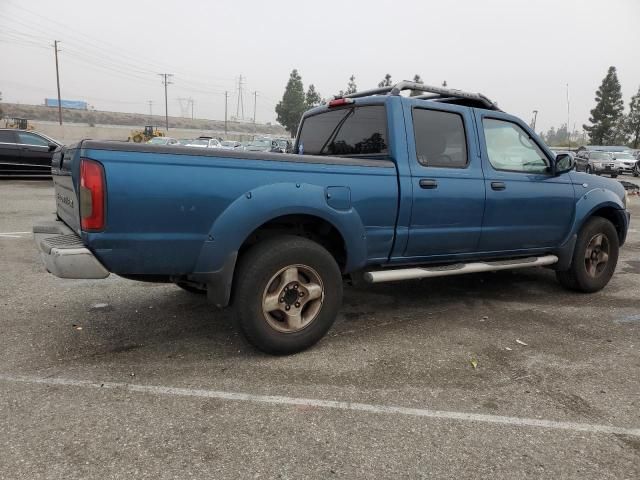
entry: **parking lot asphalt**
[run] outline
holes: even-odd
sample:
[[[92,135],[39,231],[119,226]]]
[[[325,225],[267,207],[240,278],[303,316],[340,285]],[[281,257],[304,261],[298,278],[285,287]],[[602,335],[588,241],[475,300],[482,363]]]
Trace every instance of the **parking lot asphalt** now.
[[[552,271],[541,269],[483,274],[380,285],[366,289],[346,287],[343,312],[326,338],[309,351],[287,357],[271,357],[255,351],[235,332],[233,311],[215,309],[203,299],[171,285],[138,283],[113,276],[101,281],[61,280],[44,271],[29,231],[35,221],[52,218],[55,205],[50,181],[1,180],[0,191],[0,479],[175,478],[561,478],[640,478],[640,230],[636,230],[635,216],[640,214],[640,197],[631,199],[632,225],[613,280],[604,291],[589,295],[567,292],[559,287]]]

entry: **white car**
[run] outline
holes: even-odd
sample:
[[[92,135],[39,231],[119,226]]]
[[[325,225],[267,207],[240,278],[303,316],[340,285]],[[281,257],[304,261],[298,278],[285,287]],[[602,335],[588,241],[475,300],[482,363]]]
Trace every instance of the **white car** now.
[[[195,139],[185,145],[189,147],[206,148],[220,148],[220,143],[217,139],[213,138],[205,137],[202,137]]]
[[[174,138],[170,137],[155,137],[146,142],[149,144],[155,145],[174,146],[178,146],[180,145],[178,141]]]
[[[635,171],[635,167],[638,160],[633,156],[631,152],[610,152],[614,159],[620,164],[621,172],[632,173]]]

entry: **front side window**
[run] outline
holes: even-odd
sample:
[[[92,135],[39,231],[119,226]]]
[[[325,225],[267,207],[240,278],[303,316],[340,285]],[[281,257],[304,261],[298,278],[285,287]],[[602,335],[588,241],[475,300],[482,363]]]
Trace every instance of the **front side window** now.
[[[549,169],[549,163],[544,153],[522,128],[515,124],[507,121],[484,118],[483,124],[488,157],[491,164],[495,169],[500,170],[528,173],[547,173]]]
[[[18,132],[19,143],[29,145],[44,146],[48,146],[49,142],[43,138],[33,134],[24,132]]]
[[[298,141],[298,153],[312,155],[361,155],[384,154],[388,153],[386,112],[384,106],[364,106],[333,110],[305,118]]]
[[[462,117],[456,113],[415,108],[413,112],[413,118],[417,160],[421,164],[428,167],[463,168],[467,166],[467,153],[465,132]]]

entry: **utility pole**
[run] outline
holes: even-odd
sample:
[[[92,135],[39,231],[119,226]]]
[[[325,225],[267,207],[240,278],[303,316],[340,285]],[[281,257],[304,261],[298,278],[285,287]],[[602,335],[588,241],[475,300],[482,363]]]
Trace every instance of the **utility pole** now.
[[[227,132],[228,130],[227,126],[227,122],[228,102],[228,91],[225,91],[225,118],[224,123],[225,137],[227,136]]]
[[[258,91],[254,91],[254,103],[253,120],[254,128],[254,132],[255,134],[257,130],[256,123],[256,114],[257,96]]]
[[[537,118],[538,110],[533,110],[533,117],[531,125],[530,125],[533,131],[535,132],[536,122]]]
[[[238,87],[238,96],[237,105],[236,118],[239,119],[244,119],[244,113],[243,94],[242,89],[243,83],[243,79],[242,75],[239,76]]]
[[[153,101],[151,100],[148,101],[149,109],[149,123],[152,124],[153,122],[152,123],[153,111],[152,109]]]
[[[566,86],[567,102],[567,123],[566,127],[567,133],[567,143],[570,149],[571,143],[570,134],[569,130],[570,126],[570,110],[569,89],[569,85],[567,82]]]
[[[157,74],[163,78],[164,89],[165,93],[165,126],[167,131],[169,130],[168,113],[168,99],[167,90],[168,84],[174,83],[170,81],[170,78],[173,77],[173,74],[163,73],[161,74]]]
[[[58,110],[59,124],[62,125],[62,116],[61,101],[60,84],[59,73],[58,50],[58,43],[61,43],[57,40],[54,40],[55,61],[56,67],[57,90],[58,106]]]

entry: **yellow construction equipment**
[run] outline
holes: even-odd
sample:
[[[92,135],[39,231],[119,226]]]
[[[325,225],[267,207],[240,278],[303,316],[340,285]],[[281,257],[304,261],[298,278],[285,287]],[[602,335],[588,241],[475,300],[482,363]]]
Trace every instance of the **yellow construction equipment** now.
[[[132,141],[138,143],[146,142],[153,138],[158,137],[164,137],[165,133],[161,131],[156,127],[150,126],[145,126],[144,130],[132,131],[130,136],[128,137],[128,141]]]

